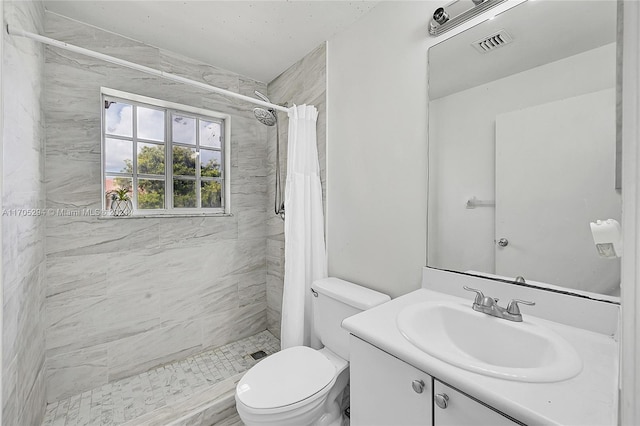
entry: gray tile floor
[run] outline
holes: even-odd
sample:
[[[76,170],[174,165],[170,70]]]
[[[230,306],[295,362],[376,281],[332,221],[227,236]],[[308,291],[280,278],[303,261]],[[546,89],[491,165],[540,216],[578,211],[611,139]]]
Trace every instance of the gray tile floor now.
[[[280,341],[269,332],[264,331],[258,334],[224,346],[195,355],[180,361],[165,365],[135,376],[119,380],[48,405],[42,426],[115,426],[177,401],[236,374],[244,372],[257,363],[249,354],[262,349],[269,355],[280,350]]]

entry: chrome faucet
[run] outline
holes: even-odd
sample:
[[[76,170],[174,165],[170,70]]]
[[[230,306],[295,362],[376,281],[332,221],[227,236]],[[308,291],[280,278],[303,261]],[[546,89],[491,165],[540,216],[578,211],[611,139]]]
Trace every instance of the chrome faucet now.
[[[518,303],[532,306],[536,304],[533,302],[516,299],[511,300],[505,309],[497,304],[499,299],[486,296],[479,290],[467,286],[463,286],[464,290],[476,292],[476,295],[472,306],[473,310],[510,321],[523,322],[522,315],[519,308]]]

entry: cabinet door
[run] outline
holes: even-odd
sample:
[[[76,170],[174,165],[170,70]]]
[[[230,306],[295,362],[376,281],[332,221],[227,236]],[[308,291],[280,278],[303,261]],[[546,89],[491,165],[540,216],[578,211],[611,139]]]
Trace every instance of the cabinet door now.
[[[512,426],[520,424],[506,417],[500,413],[484,405],[448,386],[434,379],[434,426]],[[446,407],[445,409],[438,405],[439,400],[441,405]],[[446,403],[442,404],[441,400],[446,400]]]
[[[389,426],[432,425],[432,378],[425,373],[409,365],[356,337],[350,336],[350,392],[351,426]]]

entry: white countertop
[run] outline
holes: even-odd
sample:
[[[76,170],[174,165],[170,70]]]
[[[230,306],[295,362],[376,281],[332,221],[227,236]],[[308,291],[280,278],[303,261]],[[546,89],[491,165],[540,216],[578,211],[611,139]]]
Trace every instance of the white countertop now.
[[[573,345],[583,361],[583,369],[577,376],[565,381],[553,383],[524,383],[485,376],[453,366],[423,352],[414,346],[402,336],[396,325],[397,314],[406,307],[418,303],[432,301],[449,301],[467,303],[471,310],[472,298],[468,300],[423,288],[351,317],[343,321],[343,327],[356,336],[406,362],[411,365],[528,425],[617,425],[618,365],[618,343],[610,336],[537,318],[535,322],[550,328]],[[523,312],[525,323],[530,316]]]

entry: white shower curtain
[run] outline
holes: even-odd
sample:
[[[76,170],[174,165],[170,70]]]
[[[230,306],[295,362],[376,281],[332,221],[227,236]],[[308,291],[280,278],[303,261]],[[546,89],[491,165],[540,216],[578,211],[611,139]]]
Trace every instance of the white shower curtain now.
[[[323,208],[316,139],[316,126],[318,111],[314,106],[301,105],[292,107],[289,111],[287,174],[285,192],[285,265],[281,333],[281,345],[283,349],[298,345],[318,346],[311,333],[311,283],[327,276],[327,264],[325,248]]]

